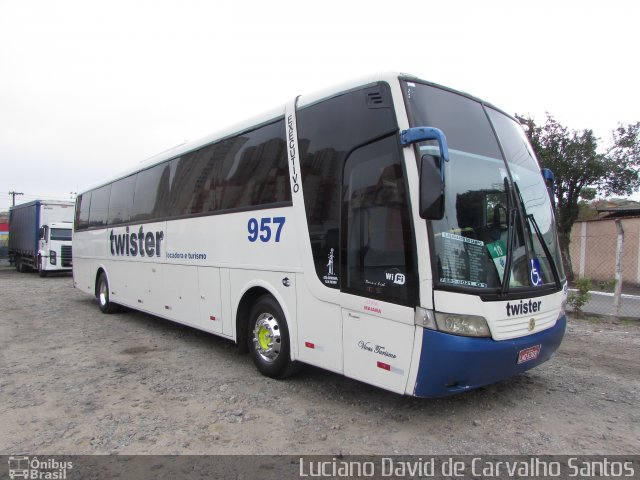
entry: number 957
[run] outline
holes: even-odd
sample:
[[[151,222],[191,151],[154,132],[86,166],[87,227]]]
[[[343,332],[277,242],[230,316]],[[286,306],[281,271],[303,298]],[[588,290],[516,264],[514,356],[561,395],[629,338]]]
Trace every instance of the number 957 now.
[[[251,242],[255,242],[259,239],[265,243],[270,241],[274,237],[273,235],[272,224],[275,231],[275,242],[279,242],[282,230],[285,223],[286,217],[266,217],[259,220],[255,218],[250,218],[247,225],[248,231],[248,240]]]

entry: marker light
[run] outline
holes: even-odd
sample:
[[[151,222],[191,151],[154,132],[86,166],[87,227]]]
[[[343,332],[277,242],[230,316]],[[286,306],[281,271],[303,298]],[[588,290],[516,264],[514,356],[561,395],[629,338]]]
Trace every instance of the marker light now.
[[[416,307],[415,314],[415,319],[414,321],[415,325],[425,328],[433,330],[437,330],[437,326],[435,320],[434,314],[432,310],[425,309],[421,307]]]

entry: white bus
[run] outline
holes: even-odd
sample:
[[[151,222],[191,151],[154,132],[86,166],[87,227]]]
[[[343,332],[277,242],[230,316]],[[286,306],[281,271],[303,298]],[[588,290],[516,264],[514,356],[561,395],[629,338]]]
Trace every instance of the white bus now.
[[[426,397],[454,394],[510,377],[548,360],[560,345],[565,329],[566,282],[561,263],[552,204],[536,159],[520,125],[511,116],[474,97],[403,74],[384,74],[297,99],[263,116],[163,154],[77,196],[73,270],[75,287],[97,297],[101,311],[108,313],[123,305],[225,337],[250,352],[260,373],[280,379],[293,373],[301,363],[313,365],[398,393]]]

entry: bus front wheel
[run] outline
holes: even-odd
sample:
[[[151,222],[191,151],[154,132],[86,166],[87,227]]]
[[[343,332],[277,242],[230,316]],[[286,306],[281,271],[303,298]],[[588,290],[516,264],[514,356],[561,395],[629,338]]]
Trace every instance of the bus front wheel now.
[[[249,333],[249,348],[254,363],[259,371],[266,376],[280,379],[291,375],[299,369],[298,363],[290,360],[290,342],[288,329],[283,312],[277,301],[271,295],[264,295],[257,300],[250,314]]]
[[[110,297],[108,280],[105,272],[101,272],[98,279],[96,287],[96,298],[97,298],[99,307],[102,313],[108,314],[116,312],[118,310],[118,306],[110,301]]]

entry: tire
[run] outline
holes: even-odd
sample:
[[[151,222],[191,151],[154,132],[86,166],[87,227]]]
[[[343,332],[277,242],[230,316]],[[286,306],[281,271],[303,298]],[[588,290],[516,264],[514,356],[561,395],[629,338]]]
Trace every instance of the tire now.
[[[108,280],[105,272],[101,272],[98,278],[96,285],[96,298],[98,302],[99,307],[102,313],[107,314],[118,312],[119,306],[111,302],[110,297]]]
[[[19,257],[16,257],[16,270],[20,273],[26,273],[27,269],[27,268],[23,261],[21,257],[17,256]]]
[[[43,267],[42,261],[42,257],[39,256],[38,259],[38,272],[40,277],[42,278],[46,277],[48,273]]]
[[[281,379],[296,373],[300,368],[301,364],[291,361],[290,340],[288,329],[283,312],[277,301],[271,295],[266,295],[257,299],[249,318],[249,324],[248,347],[254,363],[259,371],[264,375],[271,378]]]

